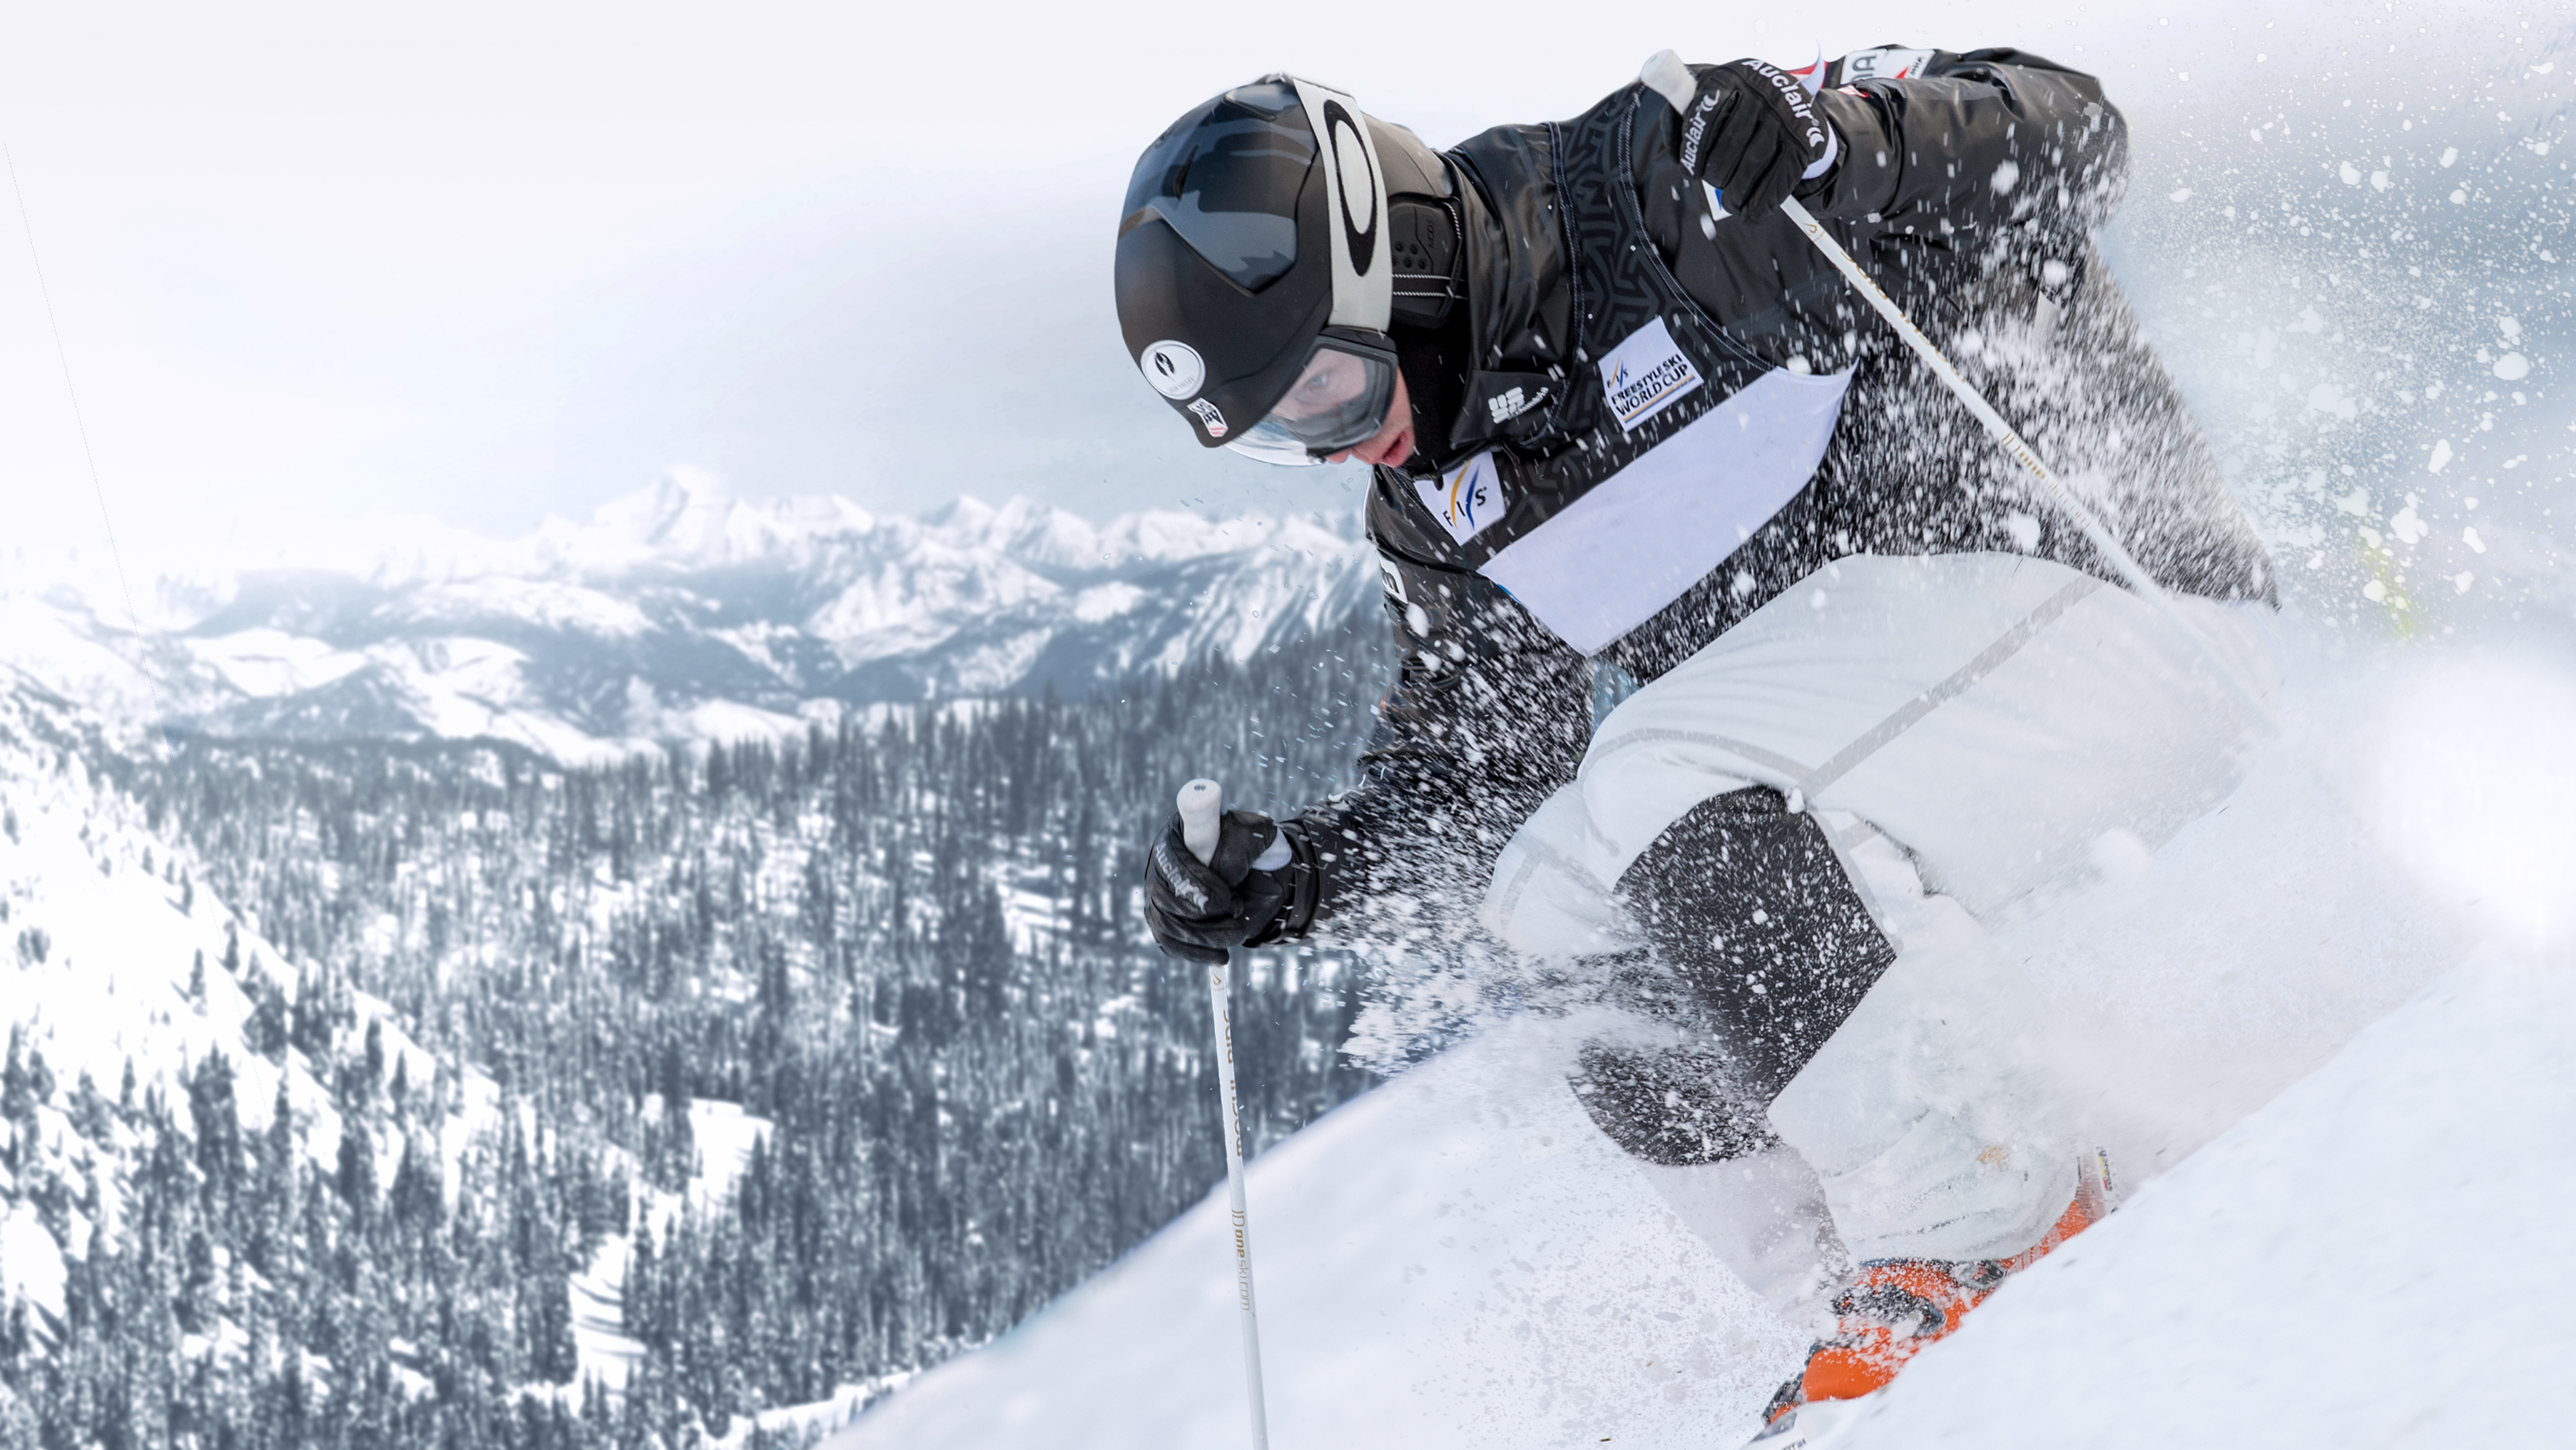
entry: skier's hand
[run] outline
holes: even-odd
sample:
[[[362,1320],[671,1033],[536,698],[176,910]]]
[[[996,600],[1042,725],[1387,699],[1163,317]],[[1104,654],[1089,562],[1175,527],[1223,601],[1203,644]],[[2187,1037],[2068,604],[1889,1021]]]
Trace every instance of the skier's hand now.
[[[1768,211],[1793,194],[1804,174],[1828,160],[1834,149],[1833,131],[1822,110],[1798,77],[1758,59],[1743,59],[1707,71],[1678,126],[1678,153],[1685,170],[1716,187],[1728,212],[1746,214]]]
[[[1231,809],[1222,816],[1219,842],[1209,862],[1199,862],[1185,843],[1181,818],[1175,813],[1148,850],[1146,921],[1166,955],[1204,963],[1223,963],[1228,948],[1273,939],[1294,896],[1297,865],[1292,844],[1282,840],[1281,829],[1268,815]]]

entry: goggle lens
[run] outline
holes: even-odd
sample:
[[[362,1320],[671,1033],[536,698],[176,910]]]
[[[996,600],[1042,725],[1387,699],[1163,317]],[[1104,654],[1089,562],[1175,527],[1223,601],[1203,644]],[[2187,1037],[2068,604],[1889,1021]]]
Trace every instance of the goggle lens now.
[[[1267,415],[1228,447],[1268,462],[1293,465],[1322,464],[1330,454],[1361,444],[1379,432],[1393,400],[1396,369],[1385,357],[1337,348],[1331,339],[1322,339],[1295,383]]]

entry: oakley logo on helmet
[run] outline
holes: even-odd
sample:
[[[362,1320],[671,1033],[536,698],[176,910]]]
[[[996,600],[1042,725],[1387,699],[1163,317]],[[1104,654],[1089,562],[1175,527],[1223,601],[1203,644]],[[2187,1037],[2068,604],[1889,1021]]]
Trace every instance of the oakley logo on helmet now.
[[[1364,277],[1370,273],[1379,226],[1377,196],[1380,189],[1369,149],[1361,133],[1359,123],[1339,101],[1326,100],[1322,108],[1329,129],[1336,170],[1338,214],[1354,274]],[[1354,183],[1365,177],[1366,184],[1356,203],[1352,195]],[[1354,225],[1354,217],[1363,217],[1366,225]]]
[[[1200,390],[1205,378],[1205,366],[1199,354],[1187,344],[1174,340],[1161,340],[1148,345],[1139,359],[1139,366],[1146,380],[1163,396],[1176,401],[1194,397]]]
[[[1221,439],[1227,435],[1228,427],[1221,411],[1213,401],[1202,398],[1187,404],[1187,410],[1199,419],[1208,436],[1213,439]]]
[[[1291,77],[1317,141],[1316,162],[1326,171],[1324,192],[1337,224],[1331,229],[1332,306],[1327,325],[1383,333],[1391,317],[1394,268],[1379,265],[1379,242],[1387,211],[1385,183],[1367,120],[1353,97],[1311,81]]]

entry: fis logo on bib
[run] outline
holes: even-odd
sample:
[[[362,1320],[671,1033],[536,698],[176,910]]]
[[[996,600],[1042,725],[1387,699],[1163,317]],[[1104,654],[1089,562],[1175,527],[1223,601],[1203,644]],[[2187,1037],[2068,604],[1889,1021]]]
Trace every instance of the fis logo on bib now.
[[[1699,387],[1704,381],[1686,354],[1675,343],[1664,320],[1660,316],[1637,330],[1602,358],[1600,363],[1605,399],[1624,432],[1633,432],[1636,427]]]
[[[1417,478],[1413,482],[1427,509],[1437,519],[1455,542],[1463,544],[1501,517],[1508,507],[1495,466],[1492,450],[1476,454],[1456,469],[1433,478]]]

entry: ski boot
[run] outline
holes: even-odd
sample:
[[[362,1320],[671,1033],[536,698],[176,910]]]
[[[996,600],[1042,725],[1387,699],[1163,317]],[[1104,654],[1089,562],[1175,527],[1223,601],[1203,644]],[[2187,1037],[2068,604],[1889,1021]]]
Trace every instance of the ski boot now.
[[[1804,1369],[1781,1386],[1765,1411],[1765,1428],[1752,1442],[1768,1450],[1824,1444],[1818,1437],[1850,1417],[1813,1408],[1860,1400],[1884,1388],[1917,1353],[1950,1334],[2010,1276],[2024,1270],[2106,1214],[2110,1179],[2106,1154],[2097,1153],[2067,1209],[2035,1246],[2007,1259],[1960,1262],[1901,1259],[1868,1261],[1832,1305],[1838,1320],[1836,1334],[1812,1347]]]

